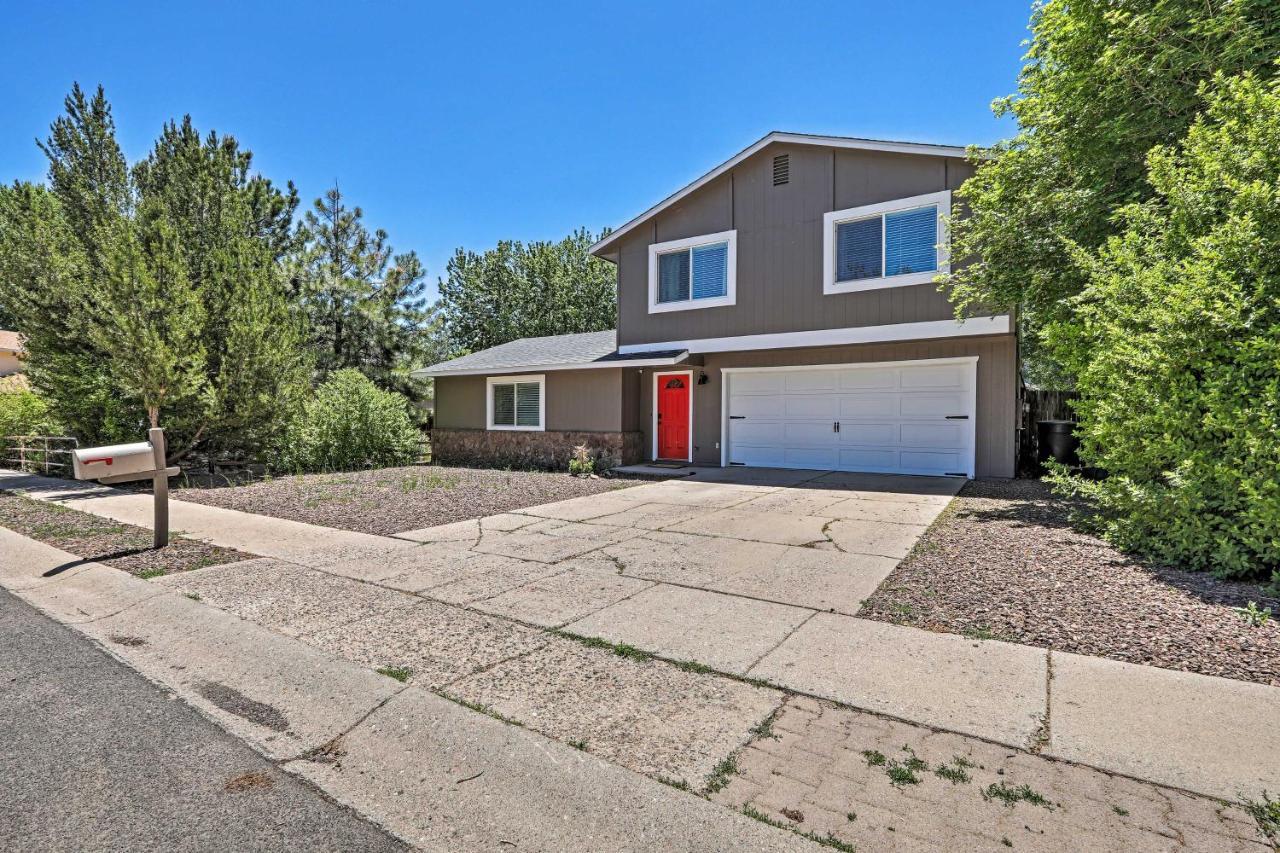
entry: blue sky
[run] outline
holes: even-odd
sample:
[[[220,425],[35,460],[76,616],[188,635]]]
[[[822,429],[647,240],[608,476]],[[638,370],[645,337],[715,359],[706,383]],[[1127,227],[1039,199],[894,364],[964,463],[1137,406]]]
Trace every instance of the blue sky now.
[[[0,1],[0,179],[42,179],[45,165],[33,139],[44,136],[73,80],[88,88],[102,82],[113,105],[122,144],[131,161],[146,154],[164,120],[190,113],[200,129],[231,133],[254,152],[257,168],[277,182],[295,181],[306,204],[336,180],[373,226],[386,228],[396,249],[416,249],[433,283],[456,246],[483,249],[502,239],[554,239],[582,224],[594,229],[623,222],[773,129],[960,144],[988,143],[1011,133],[1011,124],[991,117],[990,100],[1013,91],[1030,7],[1020,0],[807,3],[582,3],[442,4],[385,2],[45,3]]]

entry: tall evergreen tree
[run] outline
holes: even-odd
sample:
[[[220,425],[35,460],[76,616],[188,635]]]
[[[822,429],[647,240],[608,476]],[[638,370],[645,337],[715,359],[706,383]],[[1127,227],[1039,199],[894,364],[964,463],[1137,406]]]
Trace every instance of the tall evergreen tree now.
[[[175,456],[196,448],[247,453],[264,445],[304,383],[307,371],[297,318],[290,310],[278,260],[288,249],[296,192],[280,192],[250,171],[251,155],[230,138],[201,138],[188,120],[166,126],[151,155],[131,171],[119,151],[109,105],[100,87],[91,100],[76,86],[66,101],[66,114],[54,122],[43,148],[50,161],[48,188],[18,184],[0,196],[0,301],[11,306],[27,344],[32,383],[50,400],[55,413],[84,442],[133,438],[147,421],[167,427]]]
[[[456,352],[476,351],[521,338],[613,329],[616,324],[616,267],[589,254],[589,248],[598,238],[582,227],[560,241],[523,244],[516,241],[500,241],[495,248],[479,253],[458,248],[448,265],[446,277],[439,281],[440,300],[439,307],[447,335]]]
[[[420,360],[423,332],[429,320],[423,268],[415,252],[395,253],[384,230],[371,231],[364,225],[362,208],[348,206],[336,183],[305,215],[300,231],[301,248],[295,259],[290,281],[308,316],[318,368],[322,376],[347,368],[356,368],[380,386],[416,396],[418,389],[408,378],[406,367]]]

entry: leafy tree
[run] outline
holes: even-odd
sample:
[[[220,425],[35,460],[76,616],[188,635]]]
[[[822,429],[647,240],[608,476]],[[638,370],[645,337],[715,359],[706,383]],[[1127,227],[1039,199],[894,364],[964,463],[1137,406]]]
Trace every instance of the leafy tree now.
[[[1226,577],[1255,577],[1280,566],[1280,301],[1280,84],[1249,75],[1233,79],[1218,77],[1206,91],[1209,106],[1179,146],[1160,146],[1149,155],[1147,175],[1154,198],[1121,209],[1115,234],[1096,253],[1076,252],[1088,283],[1071,302],[1069,316],[1049,330],[1052,344],[1078,379],[1083,459],[1108,471],[1108,478],[1097,482],[1061,477],[1059,481],[1094,500],[1103,532],[1115,543]]]
[[[319,371],[324,376],[345,368],[357,368],[380,386],[416,395],[418,390],[408,377],[408,368],[419,359],[422,334],[430,316],[425,296],[424,270],[415,252],[395,254],[383,229],[370,232],[363,222],[362,208],[348,206],[336,184],[307,211],[301,231],[302,248],[294,263],[291,286],[307,312]]]
[[[1015,116],[1020,130],[1014,138],[998,145],[957,194],[969,214],[952,222],[953,256],[971,262],[957,267],[944,286],[961,314],[988,307],[1019,308],[1028,347],[1034,353],[1045,325],[1072,312],[1067,298],[1081,291],[1088,273],[1073,262],[1072,245],[1095,248],[1118,229],[1111,216],[1117,207],[1151,197],[1144,167],[1145,154],[1155,145],[1174,143],[1183,136],[1201,106],[1196,87],[1217,73],[1238,74],[1252,69],[1262,77],[1274,74],[1280,50],[1280,9],[1273,0],[1058,0],[1035,5],[1031,21],[1032,37],[1016,95],[995,101],[995,113]]]
[[[449,343],[455,352],[476,351],[521,338],[603,330],[616,328],[616,271],[613,265],[590,255],[588,249],[598,238],[582,227],[560,241],[524,244],[517,241],[502,241],[494,248],[481,253],[458,249],[448,264],[447,276],[439,281],[441,315]]]
[[[144,421],[165,425],[175,457],[197,447],[220,452],[246,452],[262,446],[305,383],[306,368],[297,319],[290,312],[277,259],[288,250],[296,193],[279,191],[250,171],[251,155],[230,138],[211,134],[203,141],[189,120],[167,125],[150,156],[130,171],[117,144],[110,107],[101,88],[89,99],[76,85],[42,148],[50,160],[48,188],[18,184],[0,196],[0,301],[10,307],[27,342],[29,376],[70,430],[86,442],[135,438]]]

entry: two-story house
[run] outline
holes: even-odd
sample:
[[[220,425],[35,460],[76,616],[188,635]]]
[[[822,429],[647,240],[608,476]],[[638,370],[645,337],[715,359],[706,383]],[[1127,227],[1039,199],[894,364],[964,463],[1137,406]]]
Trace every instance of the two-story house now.
[[[933,279],[949,268],[944,221],[953,213],[952,193],[974,170],[958,147],[773,132],[600,240],[591,251],[618,266],[618,326],[614,331],[519,340],[421,370],[436,380],[434,455],[441,462],[564,465],[572,446],[583,443],[615,462],[669,460],[719,466],[737,465],[964,476],[1014,475],[1018,356],[1013,324],[1008,315],[958,319]]]

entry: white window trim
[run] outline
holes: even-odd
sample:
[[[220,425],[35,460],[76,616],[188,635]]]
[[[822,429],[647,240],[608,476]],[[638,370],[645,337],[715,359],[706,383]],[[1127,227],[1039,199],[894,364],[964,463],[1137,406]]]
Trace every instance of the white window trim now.
[[[674,375],[681,375],[686,377],[686,383],[689,391],[688,398],[688,435],[687,442],[688,454],[683,461],[692,463],[693,451],[692,437],[693,433],[693,397],[694,391],[693,370],[658,370],[654,372],[653,381],[651,428],[652,440],[652,452],[651,459],[655,461],[659,460],[658,451],[658,405],[659,377],[666,377]]]
[[[648,310],[649,314],[729,306],[736,304],[736,229],[717,233],[652,244],[648,248]],[[692,264],[690,271],[690,298],[679,302],[659,303],[658,298],[658,255],[718,243],[727,243],[726,293],[723,297],[692,299]]]
[[[524,374],[520,375],[492,376],[486,377],[486,429],[493,431],[545,431],[546,385],[544,374]],[[540,385],[539,402],[539,426],[499,425],[494,424],[493,399],[493,386],[502,384],[525,383],[536,382]],[[513,406],[519,401],[513,400]]]
[[[913,285],[931,282],[938,276],[949,272],[949,253],[947,248],[946,221],[951,209],[951,190],[944,191],[825,213],[823,219],[823,295],[831,295]],[[938,212],[937,231],[939,238],[937,270],[841,282],[836,281],[836,228],[839,224],[936,204]],[[883,257],[885,236],[882,229],[881,245],[883,274]]]

